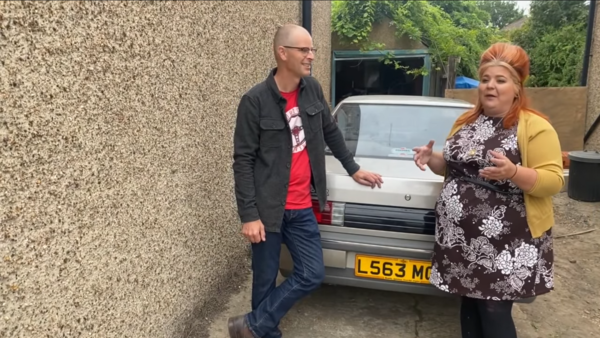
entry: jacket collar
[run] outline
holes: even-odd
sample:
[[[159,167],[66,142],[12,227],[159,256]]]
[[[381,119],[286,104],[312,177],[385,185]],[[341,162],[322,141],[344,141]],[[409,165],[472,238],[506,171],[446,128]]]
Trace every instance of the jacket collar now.
[[[274,97],[278,100],[285,100],[282,96],[279,90],[275,81],[274,77],[277,71],[277,68],[273,68],[270,72],[266,80],[267,87],[269,88]],[[305,79],[301,77],[299,87],[301,91],[304,87],[305,87],[306,83]]]

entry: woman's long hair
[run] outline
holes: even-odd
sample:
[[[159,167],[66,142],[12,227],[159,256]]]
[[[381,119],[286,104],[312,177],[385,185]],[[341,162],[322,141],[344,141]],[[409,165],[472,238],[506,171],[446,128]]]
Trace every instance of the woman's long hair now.
[[[480,61],[480,66],[478,71],[480,80],[486,69],[493,66],[503,66],[511,73],[512,79],[515,85],[517,93],[512,105],[503,121],[503,127],[508,129],[515,125],[518,121],[521,112],[526,111],[548,120],[547,116],[529,106],[529,101],[525,93],[523,84],[529,75],[530,67],[530,61],[528,55],[521,47],[506,43],[495,43],[482,54]],[[483,111],[479,93],[475,107],[459,118],[456,122],[458,125],[471,123],[475,121]]]

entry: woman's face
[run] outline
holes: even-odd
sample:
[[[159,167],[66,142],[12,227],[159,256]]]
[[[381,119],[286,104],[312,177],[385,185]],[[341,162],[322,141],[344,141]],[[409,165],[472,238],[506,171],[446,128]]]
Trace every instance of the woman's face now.
[[[487,115],[498,116],[507,113],[513,102],[517,93],[517,87],[512,79],[509,70],[502,66],[491,66],[485,70],[480,80],[479,88],[479,98],[484,111]]]

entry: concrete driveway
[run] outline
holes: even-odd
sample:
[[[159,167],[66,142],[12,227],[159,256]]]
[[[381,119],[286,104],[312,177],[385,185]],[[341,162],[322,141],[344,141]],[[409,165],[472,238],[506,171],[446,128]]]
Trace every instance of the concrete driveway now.
[[[456,299],[450,298],[429,297],[345,287],[323,285],[319,290],[295,306],[283,320],[280,327],[285,338],[397,338],[460,338],[459,305]],[[210,338],[229,338],[226,327],[227,317],[248,311],[250,304],[250,279],[240,289],[239,293],[233,296],[228,305],[228,309],[212,321],[210,329]],[[518,305],[513,312],[519,331],[519,338],[540,337],[519,307],[534,306],[534,303],[529,305]]]
[[[513,312],[520,338],[582,338],[597,337],[600,329],[600,289],[598,283],[600,276],[600,231],[593,231],[600,228],[600,203],[585,203],[572,200],[564,192],[554,198],[556,224],[555,229],[555,291],[538,298],[534,303],[516,305]],[[369,338],[373,337],[392,338],[460,338],[459,305],[455,299],[417,296],[395,293],[324,285],[321,289],[295,306],[282,322],[281,327],[285,338]],[[248,279],[231,298],[226,310],[214,317],[210,325],[210,338],[228,338],[226,323],[228,317],[246,312],[250,306],[250,274],[248,270]]]

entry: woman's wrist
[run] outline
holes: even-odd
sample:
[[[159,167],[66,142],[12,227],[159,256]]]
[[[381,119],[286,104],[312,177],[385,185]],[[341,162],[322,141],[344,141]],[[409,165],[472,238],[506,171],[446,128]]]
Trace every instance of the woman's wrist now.
[[[517,175],[518,171],[518,167],[519,167],[518,165],[514,165],[515,168],[513,173],[508,179],[510,180],[515,179],[513,178]]]
[[[518,165],[517,171],[513,178],[509,180],[516,186],[525,192],[529,192],[533,188],[536,183],[538,176],[537,170],[532,168],[525,167],[520,165]]]
[[[442,175],[446,164],[442,153],[438,152],[432,152],[428,165],[431,170],[435,173],[439,175]]]

